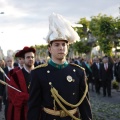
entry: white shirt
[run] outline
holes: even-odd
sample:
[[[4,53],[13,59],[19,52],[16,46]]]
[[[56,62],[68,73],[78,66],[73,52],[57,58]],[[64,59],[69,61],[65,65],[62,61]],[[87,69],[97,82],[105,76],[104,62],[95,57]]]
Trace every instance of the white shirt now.
[[[108,63],[105,63],[104,66],[105,70],[109,69],[108,68]]]
[[[99,63],[96,63],[98,70],[100,68]]]

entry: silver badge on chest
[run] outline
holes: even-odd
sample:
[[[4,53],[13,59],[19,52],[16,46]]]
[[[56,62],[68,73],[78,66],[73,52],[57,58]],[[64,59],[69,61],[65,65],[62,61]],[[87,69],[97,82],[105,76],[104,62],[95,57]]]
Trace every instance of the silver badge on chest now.
[[[69,74],[67,77],[67,81],[70,82],[74,81],[73,80],[71,76]]]

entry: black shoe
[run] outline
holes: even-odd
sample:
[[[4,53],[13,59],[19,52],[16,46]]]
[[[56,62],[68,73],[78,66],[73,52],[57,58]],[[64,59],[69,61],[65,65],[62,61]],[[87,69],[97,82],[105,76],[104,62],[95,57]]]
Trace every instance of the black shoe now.
[[[117,90],[117,92],[120,92],[120,90]]]
[[[100,95],[100,93],[97,93],[97,95]]]

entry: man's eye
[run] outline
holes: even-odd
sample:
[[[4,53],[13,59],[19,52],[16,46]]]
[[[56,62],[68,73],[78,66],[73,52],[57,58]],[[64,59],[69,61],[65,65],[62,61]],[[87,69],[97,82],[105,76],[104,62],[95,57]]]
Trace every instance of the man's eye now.
[[[55,46],[60,46],[57,44],[55,44]]]
[[[31,56],[28,56],[25,58],[29,58],[27,59],[32,58],[33,59],[35,57]]]

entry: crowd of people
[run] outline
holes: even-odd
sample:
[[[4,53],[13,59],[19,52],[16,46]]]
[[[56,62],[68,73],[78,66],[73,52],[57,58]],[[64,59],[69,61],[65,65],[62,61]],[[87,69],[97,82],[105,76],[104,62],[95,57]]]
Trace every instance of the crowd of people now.
[[[1,60],[0,63],[1,70],[0,73],[0,111],[2,108],[2,101],[5,106],[5,112],[4,110],[6,120],[81,120],[79,119],[86,120],[92,120],[92,114],[91,105],[89,99],[89,92],[90,88],[89,84],[92,83],[92,90],[95,90],[97,94],[101,94],[100,93],[101,86],[103,89],[103,96],[111,97],[111,82],[115,76],[117,81],[120,83],[120,78],[119,74],[120,66],[120,61],[116,59],[115,64],[107,55],[100,60],[97,56],[91,60],[81,58],[67,59],[68,49],[70,44],[74,43],[79,37],[78,35],[66,20],[60,15],[54,13],[50,16],[49,23],[50,21],[49,28],[49,33],[46,38],[48,45],[48,54],[50,58],[46,61],[41,62],[39,56],[36,56],[36,50],[32,47],[28,47],[26,46],[15,54],[15,58],[18,60],[15,63],[13,56],[6,56],[5,61]]]
[[[91,59],[85,58],[80,57],[72,59],[73,60],[68,60],[71,62],[80,65],[78,66],[82,66],[85,69],[88,80],[88,86],[90,85],[91,88],[88,89],[92,89],[90,90],[95,91],[98,95],[101,94],[103,94],[103,97],[108,96],[108,97],[112,97],[111,92],[112,85],[112,81],[114,80],[118,83],[118,87],[117,91],[120,92],[120,59],[119,57],[115,58],[116,57],[112,58],[109,56],[104,56],[101,58],[97,56],[95,56],[95,57]],[[101,89],[100,91],[101,88],[103,92],[101,93],[100,93]]]

